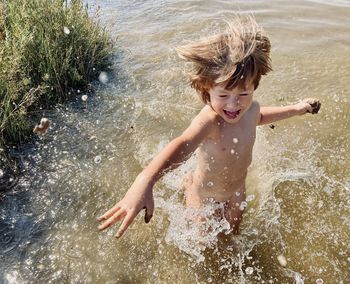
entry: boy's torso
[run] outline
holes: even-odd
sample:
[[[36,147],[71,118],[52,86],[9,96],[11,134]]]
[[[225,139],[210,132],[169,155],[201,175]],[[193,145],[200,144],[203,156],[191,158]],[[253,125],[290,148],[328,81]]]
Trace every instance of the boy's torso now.
[[[252,149],[255,141],[256,133],[256,120],[257,104],[254,104],[237,123],[231,125],[219,119],[211,137],[204,140],[196,152],[197,160],[197,167],[193,174],[191,187],[187,188],[194,194],[197,194],[201,200],[209,198],[222,202],[230,200],[234,193],[238,191],[244,191],[245,181],[248,166],[250,165],[252,158]]]

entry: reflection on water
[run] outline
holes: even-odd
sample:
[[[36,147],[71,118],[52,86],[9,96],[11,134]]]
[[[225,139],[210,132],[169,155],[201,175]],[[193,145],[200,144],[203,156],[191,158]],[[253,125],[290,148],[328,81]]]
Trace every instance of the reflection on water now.
[[[108,71],[108,80],[98,88],[96,95],[79,98],[71,104],[45,113],[54,123],[48,135],[24,151],[23,159],[27,165],[25,173],[0,205],[0,282],[11,283],[72,283],[330,283],[349,283],[350,276],[349,229],[350,224],[349,129],[350,102],[348,96],[350,25],[348,17],[350,7],[348,1],[205,1],[98,1],[102,8],[103,21],[112,27],[120,46],[113,71]],[[238,11],[242,13],[253,13],[270,35],[273,45],[272,55],[274,72],[264,79],[255,96],[261,103],[279,105],[307,97],[317,97],[322,101],[323,107],[320,115],[299,117],[278,123],[274,129],[259,127],[253,162],[247,182],[249,198],[240,236],[205,240],[212,243],[207,251],[194,244],[192,231],[187,231],[183,217],[186,212],[182,204],[181,177],[193,167],[193,159],[165,178],[155,186],[156,213],[150,225],[144,225],[141,215],[123,238],[117,241],[112,237],[115,232],[98,233],[95,217],[121,198],[141,168],[168,142],[183,130],[202,105],[187,85],[183,72],[183,63],[175,56],[174,47],[220,27],[217,21]],[[218,224],[217,231],[224,231],[226,224]]]

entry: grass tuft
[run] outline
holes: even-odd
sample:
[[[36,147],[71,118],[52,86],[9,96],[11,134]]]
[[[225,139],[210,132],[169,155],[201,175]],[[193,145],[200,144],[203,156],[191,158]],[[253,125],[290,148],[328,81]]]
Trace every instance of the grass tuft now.
[[[87,9],[82,0],[18,0],[14,1],[0,0],[0,170],[8,161],[7,153],[9,148],[26,141],[30,138],[33,126],[31,118],[34,113],[41,109],[46,109],[68,100],[77,94],[76,90],[86,90],[90,82],[96,78],[102,70],[106,70],[111,64],[110,59],[114,52],[113,45],[108,33],[96,20],[96,15],[90,16]]]

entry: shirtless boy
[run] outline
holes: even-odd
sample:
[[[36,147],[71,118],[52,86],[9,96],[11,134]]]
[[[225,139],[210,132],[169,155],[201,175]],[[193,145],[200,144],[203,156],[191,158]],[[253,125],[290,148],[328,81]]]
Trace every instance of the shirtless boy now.
[[[191,86],[200,94],[205,105],[186,130],[178,137],[172,140],[151,162],[137,177],[123,199],[115,205],[97,220],[104,222],[98,227],[101,231],[122,220],[122,223],[115,237],[120,237],[130,225],[141,210],[146,209],[144,222],[148,223],[152,217],[154,206],[152,189],[154,185],[164,174],[178,166],[190,157],[192,153],[196,150],[197,166],[193,173],[184,179],[186,204],[189,207],[199,208],[211,200],[224,203],[224,211],[221,217],[226,219],[229,223],[233,232],[238,234],[243,212],[239,205],[245,200],[245,181],[247,174],[247,169],[252,159],[252,151],[255,139],[257,126],[308,113],[317,113],[321,103],[311,99],[307,99],[292,105],[280,107],[260,107],[259,103],[253,100],[253,93],[257,89],[261,77],[271,71],[270,52],[270,42],[268,38],[251,17],[244,21],[238,18],[227,24],[227,29],[219,34],[179,48],[178,52],[180,57],[192,63],[193,68],[189,73]]]

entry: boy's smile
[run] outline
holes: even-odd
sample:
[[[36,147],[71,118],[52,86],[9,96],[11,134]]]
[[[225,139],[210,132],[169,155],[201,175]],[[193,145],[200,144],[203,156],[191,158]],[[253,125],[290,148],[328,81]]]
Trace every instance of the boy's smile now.
[[[228,123],[236,123],[250,107],[253,100],[252,96],[254,88],[252,84],[243,89],[237,86],[231,90],[227,90],[223,84],[218,84],[209,90],[210,100],[210,104],[213,110]]]
[[[232,111],[226,110],[225,109],[223,110],[226,116],[231,119],[235,119],[240,113],[240,110],[234,111]]]

